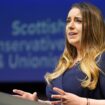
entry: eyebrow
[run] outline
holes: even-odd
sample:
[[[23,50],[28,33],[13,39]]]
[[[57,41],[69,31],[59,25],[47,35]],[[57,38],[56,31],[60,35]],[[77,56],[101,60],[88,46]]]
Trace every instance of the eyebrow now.
[[[77,18],[82,19],[82,17],[75,16],[77,17],[74,18]],[[71,17],[67,17],[68,20],[72,18]]]

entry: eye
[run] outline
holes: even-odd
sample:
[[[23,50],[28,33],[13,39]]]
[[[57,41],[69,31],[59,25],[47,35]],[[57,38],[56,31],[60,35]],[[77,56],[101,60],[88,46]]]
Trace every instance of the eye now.
[[[79,23],[82,23],[82,19],[76,18],[75,21]]]
[[[71,22],[70,18],[69,20],[68,18],[66,21],[66,24]]]

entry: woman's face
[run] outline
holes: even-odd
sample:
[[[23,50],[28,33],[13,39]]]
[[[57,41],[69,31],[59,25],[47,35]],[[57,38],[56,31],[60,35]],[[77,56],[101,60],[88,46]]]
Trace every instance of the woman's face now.
[[[75,7],[76,8],[73,8],[69,11],[66,24],[66,35],[68,42],[72,45],[76,47],[79,47],[82,34],[82,15],[79,9]]]

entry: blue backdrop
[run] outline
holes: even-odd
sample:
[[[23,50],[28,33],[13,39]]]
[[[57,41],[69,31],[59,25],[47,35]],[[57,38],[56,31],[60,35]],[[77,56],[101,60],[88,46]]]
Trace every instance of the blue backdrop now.
[[[65,23],[66,17],[71,5],[75,2],[87,1],[92,3],[99,7],[101,10],[104,16],[105,16],[105,12],[104,8],[105,4],[104,0],[0,0],[0,82],[35,82],[44,81],[44,76],[46,72],[51,72],[54,70],[55,66],[57,63],[57,61],[62,53],[64,48]]]

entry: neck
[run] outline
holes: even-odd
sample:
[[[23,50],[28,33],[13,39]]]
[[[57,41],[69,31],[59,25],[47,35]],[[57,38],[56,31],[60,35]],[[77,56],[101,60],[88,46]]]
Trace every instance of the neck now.
[[[77,56],[75,60],[77,61],[75,62],[81,61],[83,57],[83,55],[81,55],[81,50],[79,49],[77,49]]]

